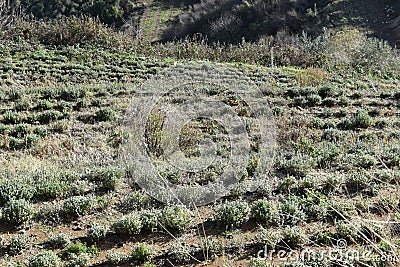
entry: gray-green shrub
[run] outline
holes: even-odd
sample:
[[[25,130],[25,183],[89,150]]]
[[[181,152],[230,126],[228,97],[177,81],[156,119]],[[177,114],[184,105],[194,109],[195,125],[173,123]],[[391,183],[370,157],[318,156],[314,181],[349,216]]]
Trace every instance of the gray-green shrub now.
[[[26,200],[22,199],[15,200],[13,199],[8,202],[5,205],[2,210],[2,219],[9,223],[13,224],[14,225],[20,225],[29,222],[35,214],[35,210],[30,202]]]
[[[131,213],[131,214],[124,216],[114,223],[112,227],[117,234],[125,234],[132,235],[140,233],[142,229],[142,222],[140,217],[139,214],[135,213]]]
[[[31,267],[57,267],[61,266],[61,260],[57,255],[57,254],[52,251],[45,251],[29,257],[28,262],[28,266]]]
[[[215,211],[216,213],[215,217],[218,222],[222,226],[226,229],[230,229],[232,228],[239,227],[245,222],[249,219],[250,208],[247,202],[240,200],[237,200],[229,202],[227,200],[226,202],[216,207]]]

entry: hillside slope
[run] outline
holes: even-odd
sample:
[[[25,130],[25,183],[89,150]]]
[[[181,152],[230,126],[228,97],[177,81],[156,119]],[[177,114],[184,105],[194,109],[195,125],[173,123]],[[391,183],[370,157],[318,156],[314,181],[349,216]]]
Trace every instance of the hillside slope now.
[[[255,41],[270,35],[275,35],[279,32],[284,31],[295,34],[300,34],[305,31],[315,36],[321,33],[323,28],[330,28],[339,29],[343,27],[354,27],[373,36],[384,39],[394,44],[399,40],[393,32],[394,28],[388,23],[400,15],[398,0],[379,0],[325,0],[321,1],[309,0],[283,0],[275,1],[263,0],[247,1],[225,0],[181,1],[168,0],[170,1],[151,0],[142,2],[130,1],[99,1],[95,2],[87,0],[71,1],[63,3],[55,1],[48,2],[41,0],[22,0],[28,14],[33,14],[37,19],[56,18],[62,15],[70,16],[84,14],[99,17],[101,21],[130,32],[131,35],[151,41],[163,41],[186,37],[198,33],[205,35],[210,41],[231,42],[240,42],[243,38]]]
[[[338,264],[356,266],[392,265],[389,261],[383,262],[378,255],[395,256],[399,248],[398,238],[400,162],[399,81],[324,71],[320,69],[270,68],[244,64],[219,64],[208,62],[175,62],[170,59],[153,59],[136,56],[129,52],[85,48],[33,46],[7,42],[1,44],[0,108],[0,193],[1,223],[0,266],[34,266],[38,262],[57,265],[60,261],[67,266],[127,266],[133,264],[147,266],[268,266],[272,262],[286,266],[276,254],[270,259],[255,259],[260,250],[271,249],[300,253],[305,246],[321,252],[337,248],[337,240],[345,240],[351,249],[374,256],[358,261],[344,259]],[[196,69],[215,69],[225,74],[226,68],[233,68],[235,76],[240,72],[258,85],[271,106],[277,127],[277,151],[270,174],[270,182],[250,193],[245,175],[227,197],[201,207],[185,207],[162,203],[152,198],[135,183],[137,177],[132,177],[127,166],[120,162],[121,145],[131,136],[121,126],[131,99],[137,95],[140,83],[166,68],[176,65],[175,75],[190,74]],[[185,183],[182,173],[166,172],[162,176],[174,183]],[[322,258],[311,266],[337,265],[337,260]],[[226,103],[237,109],[236,98],[220,95]],[[185,139],[190,145],[196,135],[189,131]],[[210,126],[199,128],[212,134]],[[297,261],[295,266],[303,266],[304,262]]]

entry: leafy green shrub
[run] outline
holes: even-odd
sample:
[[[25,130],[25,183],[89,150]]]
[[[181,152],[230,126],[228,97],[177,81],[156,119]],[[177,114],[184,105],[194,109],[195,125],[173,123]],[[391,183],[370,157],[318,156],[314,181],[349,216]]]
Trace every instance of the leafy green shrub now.
[[[17,124],[19,125],[15,125],[13,129],[10,131],[9,135],[19,138],[25,137],[26,136],[31,133],[32,133],[33,129],[32,129],[31,125],[27,124]]]
[[[152,257],[153,252],[153,248],[148,245],[144,243],[138,243],[140,244],[136,244],[132,252],[132,258],[135,263],[140,264],[150,260]]]
[[[48,242],[51,247],[56,248],[64,248],[71,242],[70,238],[67,234],[59,233],[61,234],[53,235],[51,234],[49,237]]]
[[[321,104],[322,100],[321,96],[320,96],[316,94],[311,94],[306,97],[307,103],[309,106],[313,106]]]
[[[235,227],[239,227],[245,222],[249,219],[250,208],[247,202],[240,200],[230,202],[226,202],[220,205],[215,209],[217,221],[226,229],[230,229]]]
[[[107,255],[106,256],[107,262],[110,262],[108,263],[116,265],[121,264],[127,262],[130,257],[126,253],[122,252],[118,252],[118,251],[115,252],[111,251],[107,251]]]
[[[302,228],[298,227],[286,227],[282,233],[282,238],[284,243],[292,247],[300,247],[307,243],[308,241],[308,237]]]
[[[140,213],[140,217],[143,224],[143,229],[147,230],[151,230],[159,228],[160,226],[162,215],[162,211],[157,209],[152,208],[150,209],[146,209],[141,211]]]
[[[277,169],[287,174],[295,176],[304,176],[317,166],[317,163],[315,159],[311,156],[305,153],[299,152],[295,152],[278,158],[276,164]]]
[[[109,166],[109,167],[102,168],[94,171],[94,172],[89,175],[89,179],[96,182],[100,182],[101,184],[101,189],[106,190],[115,190],[116,186],[117,186],[121,179],[125,174],[124,170],[121,168],[113,166]]]
[[[46,252],[42,252],[30,257],[28,260],[28,266],[31,267],[57,267],[61,266],[61,259],[52,251],[44,251]]]
[[[370,168],[378,164],[378,160],[372,155],[364,153],[360,153],[358,158],[357,161],[356,165],[363,168]]]
[[[317,117],[313,117],[310,123],[313,128],[322,129],[324,128],[325,124],[325,122],[321,119]]]
[[[346,220],[351,217],[354,216],[358,215],[358,213],[354,205],[354,203],[347,201],[331,201],[328,212],[328,216],[333,220]]]
[[[33,194],[34,191],[32,186],[16,180],[6,180],[4,181],[0,181],[0,206],[2,206],[6,203],[13,199],[24,199],[28,200],[32,198]]]
[[[80,242],[73,242],[75,243],[70,243],[65,249],[65,254],[68,259],[70,259],[75,255],[80,255],[85,254],[90,255],[94,255],[98,254],[99,250],[96,246],[93,245],[89,247],[86,245]]]
[[[9,223],[13,224],[14,225],[20,225],[29,221],[30,221],[33,216],[35,212],[35,211],[32,205],[28,201],[24,199],[20,199],[16,200],[13,199],[8,202],[5,205],[2,210],[2,219]]]
[[[10,126],[6,125],[2,123],[0,123],[0,134],[5,134],[10,130]]]
[[[18,234],[18,235],[13,236],[9,241],[8,249],[10,253],[10,254],[15,255],[20,253],[24,250],[29,248],[31,246],[30,241],[28,237],[22,234]]]
[[[37,109],[41,111],[46,110],[52,109],[54,107],[54,103],[48,100],[44,99],[45,100],[41,100],[37,103],[36,108]]]
[[[323,131],[322,139],[328,141],[333,142],[342,140],[344,135],[343,131],[336,129],[327,129]]]
[[[65,87],[67,88],[63,88],[60,92],[60,96],[59,94],[60,99],[67,101],[75,101],[80,98],[84,97],[86,93],[86,91],[84,88],[78,87]]]
[[[384,149],[382,157],[385,163],[388,167],[395,167],[400,166],[400,146],[396,145],[395,146],[387,147]]]
[[[24,119],[25,118],[23,114],[19,112],[10,111],[6,111],[3,115],[3,122],[7,124],[16,124],[21,123]]]
[[[306,222],[307,217],[303,209],[301,204],[302,204],[300,199],[298,198],[292,197],[294,198],[287,199],[283,204],[281,207],[280,211],[283,219],[284,224],[289,225],[295,225]]]
[[[346,177],[346,185],[349,192],[359,192],[370,187],[373,183],[373,177],[367,175],[363,173],[357,172],[355,172]]]
[[[90,226],[87,232],[86,237],[92,242],[97,242],[105,238],[108,232],[108,227],[103,225],[95,224],[94,224]]]
[[[14,101],[22,98],[23,94],[24,94],[23,90],[16,88],[11,88],[11,89],[7,91],[7,93],[9,100],[13,100]]]
[[[372,120],[368,113],[364,110],[358,110],[356,114],[354,116],[352,122],[352,126],[356,128],[365,128],[369,127],[372,123]]]
[[[275,226],[279,225],[280,221],[280,215],[279,210],[276,204],[270,201],[264,199],[260,199],[253,203],[252,210],[253,217],[257,220],[257,222],[270,226]]]
[[[192,259],[194,251],[194,250],[190,245],[183,243],[184,244],[179,243],[175,243],[168,247],[168,258],[175,262],[183,264],[185,263],[189,263]]]
[[[93,200],[91,197],[81,196],[74,196],[65,200],[64,204],[63,205],[63,211],[66,216],[78,217],[87,214],[93,207]]]
[[[55,180],[44,179],[42,179],[36,183],[33,198],[41,200],[48,200],[57,198],[65,196],[68,192],[69,187],[68,186],[65,182],[54,179]]]
[[[175,233],[181,233],[183,232],[190,227],[192,223],[191,212],[187,208],[178,206],[170,207],[166,206],[162,211],[161,219],[160,219],[162,226]]]
[[[60,89],[58,88],[52,87],[48,87],[50,88],[46,88],[42,90],[41,91],[41,95],[43,99],[48,99],[48,100],[52,99],[56,99],[59,95],[60,93]]]
[[[214,237],[207,237],[203,239],[201,243],[201,247],[202,251],[205,251],[209,258],[210,259],[215,259],[217,258],[223,253],[224,249],[224,245],[221,239]]]
[[[70,267],[90,267],[91,255],[87,253],[81,253],[79,254],[70,254],[68,258],[68,264],[65,266]]]
[[[148,196],[144,193],[135,191],[126,196],[121,200],[120,207],[125,210],[138,210],[146,206],[146,205],[150,200]]]
[[[261,227],[257,232],[256,235],[255,239],[258,244],[262,246],[266,246],[271,249],[274,249],[279,242],[280,242],[282,238],[282,234],[280,232],[267,229]]]
[[[344,239],[349,242],[355,243],[358,235],[358,230],[355,226],[355,225],[350,223],[346,223],[342,221],[339,221],[335,223],[337,238],[341,239],[340,238]]]
[[[46,124],[60,119],[64,118],[64,114],[56,110],[47,110],[37,115],[37,120],[41,123]]]
[[[327,84],[319,88],[318,94],[324,99],[328,97],[333,97],[335,95],[335,91],[336,89],[334,85],[331,84]]]
[[[139,214],[135,213],[131,213],[130,215],[124,216],[114,223],[112,227],[117,234],[125,234],[132,235],[140,233],[141,230],[143,225],[140,217]]]
[[[96,114],[96,120],[99,121],[109,121],[114,120],[115,116],[115,111],[112,109],[108,107],[104,108],[102,108],[97,111]]]

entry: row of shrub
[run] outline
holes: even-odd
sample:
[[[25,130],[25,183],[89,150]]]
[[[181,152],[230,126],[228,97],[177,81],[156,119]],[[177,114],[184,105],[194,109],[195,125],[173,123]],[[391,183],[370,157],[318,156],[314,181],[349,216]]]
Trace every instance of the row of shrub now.
[[[373,38],[369,38],[363,33],[355,29],[331,30],[325,30],[320,36],[313,38],[304,33],[299,36],[281,32],[276,36],[254,42],[248,42],[244,41],[236,45],[229,45],[217,42],[211,43],[205,38],[197,36],[180,40],[154,44],[141,40],[133,40],[127,35],[116,32],[92,18],[88,17],[64,17],[50,21],[35,21],[20,19],[2,30],[1,35],[3,39],[27,40],[48,45],[91,45],[130,50],[138,55],[164,57],[170,57],[178,59],[196,59],[226,62],[237,62],[263,65],[268,66],[311,66],[340,71],[354,70],[361,74],[370,74],[382,77],[400,77],[400,57],[399,52],[384,41]]]

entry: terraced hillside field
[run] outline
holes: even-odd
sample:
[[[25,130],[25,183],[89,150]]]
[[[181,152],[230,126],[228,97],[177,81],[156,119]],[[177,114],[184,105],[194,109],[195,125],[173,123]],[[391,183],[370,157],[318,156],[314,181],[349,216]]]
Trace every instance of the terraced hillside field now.
[[[176,62],[170,59],[144,58],[127,52],[82,48],[52,48],[36,45],[23,45],[2,41],[0,47],[0,159],[1,163],[0,178],[1,235],[0,266],[274,266],[398,266],[400,239],[400,171],[400,123],[399,119],[400,81],[345,73],[339,74],[318,69],[272,68],[241,64],[220,64],[208,62]],[[277,150],[266,182],[250,193],[248,179],[262,158],[252,157],[245,172],[227,196],[201,207],[166,204],[151,197],[138,186],[128,167],[120,159],[121,149],[132,135],[123,128],[125,113],[133,98],[140,92],[140,84],[174,64],[178,72],[199,69],[233,70],[229,75],[245,75],[258,86],[270,104],[277,131]],[[198,142],[193,136],[212,138],[224,142],[224,132],[217,124],[200,122],[182,130],[182,147],[195,158]],[[146,138],[150,153],[157,154],[163,123],[162,115],[155,114],[147,120],[150,124]],[[187,177],[178,172],[165,172],[162,176],[172,183],[186,183]],[[236,98],[227,95],[221,99],[239,114],[244,109]],[[314,252],[314,257],[304,261],[292,256],[308,249]],[[326,252],[333,250],[348,257],[326,257]],[[211,180],[220,173],[216,169],[210,175],[202,178]]]

